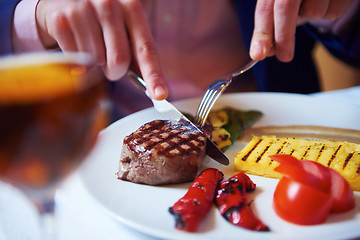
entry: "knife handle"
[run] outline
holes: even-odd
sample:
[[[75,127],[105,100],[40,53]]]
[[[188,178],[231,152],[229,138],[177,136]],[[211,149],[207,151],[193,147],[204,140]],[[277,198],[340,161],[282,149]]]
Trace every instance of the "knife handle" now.
[[[146,93],[146,86],[145,82],[140,76],[134,69],[130,67],[127,73],[127,74],[130,79],[134,84],[137,87],[141,90]]]

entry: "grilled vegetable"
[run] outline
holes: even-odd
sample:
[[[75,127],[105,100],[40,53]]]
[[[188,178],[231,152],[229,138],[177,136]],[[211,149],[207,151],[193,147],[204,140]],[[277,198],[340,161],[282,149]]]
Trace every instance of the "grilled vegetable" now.
[[[244,130],[252,125],[262,116],[261,112],[253,110],[245,111],[235,109],[227,107],[219,110],[212,111],[209,115],[208,122],[215,128],[212,134],[212,138],[218,147],[223,150],[230,146],[242,135]],[[226,137],[230,135],[230,139]]]
[[[295,138],[278,138],[275,136],[261,136],[263,137],[254,136],[252,140],[235,156],[235,168],[246,173],[268,177],[280,178],[281,174],[273,170],[278,166],[278,163],[272,161],[269,157],[270,155],[279,154],[289,154],[301,160],[306,159],[306,160],[315,161],[325,166],[333,169],[340,173],[350,184],[353,190],[360,191],[360,174],[358,173],[360,164],[360,145],[358,144],[348,142],[315,140]]]
[[[222,149],[228,146],[232,145],[231,136],[229,132],[225,129],[223,128],[214,128],[214,130],[212,132],[212,141],[216,144],[218,148]]]
[[[218,127],[222,127],[228,123],[229,122],[229,118],[228,113],[227,111],[222,109],[223,110],[219,110],[213,111],[209,114],[208,120],[211,125],[216,128]]]
[[[188,192],[171,207],[170,206],[169,211],[175,218],[175,227],[180,230],[191,232],[196,232],[201,221],[205,218],[212,206],[216,193],[216,189],[218,184],[223,178],[223,173],[218,170],[213,168],[209,168],[200,173],[195,179],[189,189]]]
[[[216,205],[219,210],[221,215],[229,222],[237,226],[256,231],[269,231],[269,228],[254,215],[251,210],[248,203],[247,204],[246,192],[251,192],[255,190],[256,186],[245,173],[239,173],[226,180],[222,181],[219,185],[217,190],[217,194],[215,200]]]
[[[231,139],[233,142],[240,137],[243,133],[243,131],[251,126],[257,121],[258,121],[262,114],[260,111],[253,110],[243,111],[230,108],[227,108],[227,109],[229,116],[229,123],[223,127],[229,131],[232,137]]]

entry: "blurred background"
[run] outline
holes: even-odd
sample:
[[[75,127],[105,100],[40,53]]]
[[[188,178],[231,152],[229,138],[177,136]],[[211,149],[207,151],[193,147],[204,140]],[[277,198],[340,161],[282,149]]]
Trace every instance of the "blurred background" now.
[[[348,65],[341,61],[340,61],[330,54],[321,44],[317,44],[313,52],[316,63],[317,64],[322,87],[322,91],[329,91],[333,90],[346,88],[354,86],[360,85],[360,70]]]

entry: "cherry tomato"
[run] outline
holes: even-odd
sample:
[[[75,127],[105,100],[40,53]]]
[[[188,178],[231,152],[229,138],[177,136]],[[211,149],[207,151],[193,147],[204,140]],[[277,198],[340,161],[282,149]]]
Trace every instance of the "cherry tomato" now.
[[[338,213],[349,211],[355,207],[355,200],[353,192],[349,184],[338,172],[333,169],[324,166],[316,162],[310,161],[300,161],[305,169],[308,173],[312,173],[320,179],[322,183],[315,186],[319,188],[325,190],[329,190],[332,197],[333,201],[331,212]]]
[[[307,185],[311,185],[323,190],[323,191],[328,192],[330,189],[330,173],[327,168],[316,162],[306,161],[300,161],[296,158],[290,155],[282,154],[278,154],[276,155],[270,156],[272,160],[274,160],[280,163],[280,165],[274,169],[281,174],[288,177],[295,181],[297,181]]]
[[[332,178],[331,191],[333,200],[334,200],[332,208],[332,212],[337,213],[341,213],[346,212],[354,208],[355,206],[355,198],[352,190],[349,184],[339,173],[332,169],[328,169],[331,170],[331,180]]]
[[[290,222],[302,225],[312,225],[321,223],[325,221],[330,211],[332,203],[332,199],[329,193],[325,193],[315,188],[295,181],[287,177],[283,177],[275,189],[273,207],[276,213],[283,219]]]
[[[353,192],[348,182],[336,171],[320,164],[316,162],[304,160],[299,161],[294,157],[289,155],[280,154],[269,157],[280,163],[280,165],[274,169],[284,175],[279,182],[274,193],[274,201],[273,206],[276,213],[281,217],[286,220],[297,224],[308,225],[318,224],[324,222],[329,213],[333,212],[337,213],[349,211],[355,207],[355,201]]]

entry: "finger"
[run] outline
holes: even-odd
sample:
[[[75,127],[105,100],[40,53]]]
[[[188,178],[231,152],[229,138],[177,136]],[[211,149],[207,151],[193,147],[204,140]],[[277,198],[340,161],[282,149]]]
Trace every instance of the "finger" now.
[[[140,70],[147,85],[147,89],[151,96],[152,97],[157,100],[166,99],[168,92],[160,66],[159,60],[154,40],[153,39],[145,12],[142,6],[140,1],[127,1],[124,7],[126,12],[126,23],[131,41],[133,52],[139,66]]]
[[[90,4],[86,1],[81,1],[82,5],[76,9],[68,13],[70,21],[70,25],[73,30],[73,33],[77,47],[78,51],[87,52],[93,55],[98,65],[104,65],[106,61],[105,58],[105,48],[100,27],[95,14]]]
[[[327,11],[328,7],[330,3],[330,0],[315,0],[317,1],[311,0],[304,0],[301,4],[300,10],[299,12],[299,16],[306,19],[311,20],[319,19],[323,17]]]
[[[47,28],[49,33],[57,42],[59,46],[63,51],[67,51],[72,52],[77,51],[77,48],[75,40],[70,25],[66,16],[62,13],[54,13],[51,18],[47,21]]]
[[[276,55],[279,60],[285,62],[291,61],[294,55],[295,43],[295,37],[297,22],[298,15],[301,1],[299,0],[287,1],[289,0],[275,0],[274,7],[274,27],[275,45]]]
[[[55,38],[55,30],[58,29],[57,25],[55,20],[58,19],[58,14],[54,11],[49,11],[47,7],[46,2],[44,4],[44,1],[39,1],[36,7],[35,12],[35,17],[37,30],[39,38],[46,49],[54,49],[58,47],[59,46]],[[50,14],[47,13],[52,13]],[[64,24],[59,24],[62,25]]]
[[[250,47],[250,57],[255,60],[261,60],[268,56],[272,55],[274,51],[273,47],[274,35],[274,27],[273,10],[273,6],[274,0],[258,0],[257,3],[255,13],[255,25]]]
[[[129,41],[125,27],[121,6],[118,1],[114,0],[96,0],[98,1],[93,1],[94,7],[101,26],[105,46],[106,56],[106,63],[103,67],[106,76],[111,80],[116,80],[125,74],[129,66],[131,58]]]
[[[342,16],[345,12],[350,6],[352,4],[353,0],[331,0],[327,10],[325,14],[324,18],[331,20],[334,20]]]

